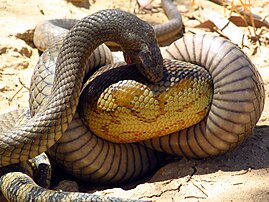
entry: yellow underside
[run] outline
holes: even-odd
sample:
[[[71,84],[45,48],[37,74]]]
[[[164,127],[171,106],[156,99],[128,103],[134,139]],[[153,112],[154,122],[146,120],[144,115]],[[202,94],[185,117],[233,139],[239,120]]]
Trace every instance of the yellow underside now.
[[[88,115],[91,117],[87,124],[89,124],[89,128],[98,136],[108,141],[120,143],[127,143],[140,141],[162,136],[184,129],[201,121],[206,115],[210,107],[213,91],[211,77],[207,76],[203,70],[201,75],[197,69],[198,73],[191,77],[181,79],[177,77],[172,77],[168,80],[160,82],[154,85],[152,84],[148,85],[142,84],[133,80],[124,80],[111,85],[103,91],[98,99],[96,107],[90,110]]]

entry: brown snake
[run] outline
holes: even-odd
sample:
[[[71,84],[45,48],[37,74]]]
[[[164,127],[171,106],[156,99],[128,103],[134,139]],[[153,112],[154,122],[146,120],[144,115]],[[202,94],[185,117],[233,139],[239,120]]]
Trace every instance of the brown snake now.
[[[61,134],[66,130],[73,117],[69,113],[74,114],[78,102],[77,98],[81,88],[84,71],[79,68],[75,70],[74,66],[86,66],[86,57],[94,50],[96,46],[105,41],[95,37],[93,32],[103,33],[110,40],[114,40],[113,35],[106,30],[110,23],[116,23],[112,16],[116,18],[122,15],[127,20],[124,12],[109,10],[93,15],[83,20],[73,28],[66,38],[60,53],[57,65],[54,86],[52,90],[52,95],[40,110],[26,123],[18,126],[1,136],[1,161],[2,166],[26,160],[33,157],[46,150],[57,141],[49,152],[57,162],[79,178],[88,179],[99,182],[123,182],[134,179],[147,173],[154,169],[162,158],[161,155],[136,143],[130,144],[115,144],[104,141],[91,134],[87,136],[85,126],[79,124],[80,120],[75,115],[73,125],[69,129],[70,133],[77,130],[84,131],[71,136],[67,134],[60,138]],[[252,131],[261,114],[264,103],[264,90],[262,81],[258,72],[246,56],[233,44],[219,37],[204,35],[200,36],[187,36],[171,45],[165,53],[163,57],[182,60],[196,64],[206,68],[213,78],[214,92],[210,112],[201,122],[191,127],[173,134],[143,142],[143,144],[158,150],[174,154],[195,157],[205,157],[220,154],[228,151],[243,141]],[[138,52],[141,46],[135,46],[134,39],[120,36],[118,41],[127,54],[134,55],[138,54],[140,58],[131,58],[139,64],[149,60],[159,62],[161,57],[153,39],[146,42],[147,46],[142,46],[142,54]],[[150,70],[149,78],[154,81],[159,81],[161,77],[159,71],[161,67],[155,69],[155,63]],[[137,36],[140,40],[153,34],[152,29],[144,25],[146,30]],[[105,23],[97,29],[88,30],[91,26],[88,21],[94,21],[98,22],[101,20]],[[95,44],[87,44],[86,36],[94,37]],[[154,59],[148,58],[152,47],[157,53]],[[149,68],[139,66],[142,74],[147,75]],[[127,28],[120,22],[116,30],[111,29],[112,32]],[[73,45],[77,46],[78,50],[85,50],[85,55],[73,49]],[[138,48],[130,51],[128,44]],[[131,71],[132,67],[128,67],[122,74]],[[133,26],[129,32],[137,32]],[[168,62],[165,68],[170,68],[171,64]],[[41,135],[34,137],[31,133]],[[133,74],[139,74],[135,69]],[[90,89],[84,88],[86,93]],[[187,65],[181,62],[182,67]],[[46,116],[50,118],[48,123]],[[33,122],[34,118],[38,122]]]

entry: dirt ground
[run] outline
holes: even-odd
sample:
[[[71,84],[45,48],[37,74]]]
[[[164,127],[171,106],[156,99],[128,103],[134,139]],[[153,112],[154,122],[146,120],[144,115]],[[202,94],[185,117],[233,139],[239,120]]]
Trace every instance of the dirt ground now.
[[[163,167],[150,179],[130,188],[112,188],[95,192],[99,194],[144,199],[149,199],[155,201],[269,201],[269,106],[268,101],[269,79],[269,28],[264,26],[255,30],[251,27],[240,27],[236,26],[244,36],[251,36],[247,40],[243,50],[258,68],[263,78],[266,92],[265,108],[252,136],[238,148],[227,154],[216,158],[203,160],[193,160],[183,159],[169,163]],[[39,54],[32,42],[33,32],[36,25],[40,20],[55,18],[68,18],[73,17],[80,18],[90,13],[106,8],[119,8],[136,14],[140,17],[152,24],[162,23],[167,20],[161,8],[154,8],[151,12],[139,10],[135,0],[115,0],[107,1],[103,0],[79,1],[75,4],[61,0],[0,0],[0,98],[1,102],[0,113],[11,109],[24,107],[28,106],[28,89],[33,69],[38,60]],[[182,14],[186,32],[202,32],[212,30],[211,26],[206,23],[202,8],[214,10],[220,15],[226,18],[232,15],[228,10],[207,1],[188,1],[178,0],[174,2]],[[252,11],[269,21],[269,1],[257,1],[253,2]],[[159,0],[154,0],[153,5],[159,5]],[[232,39],[232,35],[229,31],[226,35]]]

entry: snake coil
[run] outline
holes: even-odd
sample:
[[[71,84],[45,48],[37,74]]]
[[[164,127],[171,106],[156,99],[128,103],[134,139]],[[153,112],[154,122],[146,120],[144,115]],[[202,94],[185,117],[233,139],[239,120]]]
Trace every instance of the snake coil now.
[[[76,25],[67,36],[60,50],[55,76],[49,79],[55,81],[50,98],[44,99],[45,104],[39,109],[33,107],[33,117],[5,133],[1,131],[0,158],[1,166],[7,165],[28,159],[48,149],[50,154],[59,164],[77,177],[98,182],[113,183],[133,180],[155,169],[163,158],[162,154],[142,146],[144,145],[155,150],[171,154],[192,157],[206,157],[221,154],[230,150],[235,147],[251,134],[261,114],[264,104],[264,89],[262,80],[257,70],[239,48],[223,38],[207,35],[188,35],[172,44],[165,52],[163,58],[182,60],[204,67],[211,74],[213,81],[213,97],[209,113],[200,123],[178,132],[158,138],[151,139],[141,143],[123,144],[114,144],[101,139],[90,133],[85,126],[81,125],[81,120],[75,113],[88,57],[96,47],[106,40],[97,38],[102,34],[108,40],[118,40],[126,52],[139,57],[132,58],[138,65],[143,75],[154,81],[159,81],[162,76],[162,58],[156,44],[156,40],[151,38],[147,42],[142,39],[153,35],[152,29],[148,26],[143,24],[145,31],[138,31],[138,37],[113,36],[120,30],[124,30],[127,26],[120,20],[125,19],[125,23],[129,24],[129,20],[133,20],[133,16],[121,11],[113,10],[106,10],[86,18]],[[17,187],[22,183],[33,184],[32,193],[40,193],[44,196],[55,197],[59,193],[47,192],[30,181],[20,181],[28,177],[6,174],[1,180],[5,195],[14,200],[17,192],[21,192],[28,187]],[[42,67],[36,80],[38,91],[47,91],[42,78],[52,76],[44,76]],[[81,197],[87,197],[91,200],[96,200],[88,195],[77,195],[73,193],[65,193],[59,196],[63,199]],[[101,26],[92,27],[90,23],[98,23],[102,21],[106,22]],[[107,29],[120,18],[115,28]],[[87,36],[93,37],[89,39],[97,43],[93,45],[88,41]],[[136,43],[137,38],[144,42],[143,45]],[[132,27],[129,31],[136,32],[138,28]],[[31,196],[27,191],[24,200]],[[154,58],[147,58],[155,51]],[[102,33],[95,37],[96,32]],[[149,64],[147,67],[142,64]]]
[[[168,49],[164,52],[163,57],[166,58],[181,60],[202,66],[208,70],[212,77],[214,89],[213,98],[210,110],[207,116],[199,123],[186,129],[158,139],[153,139],[143,143],[152,148],[168,153],[183,156],[198,158],[202,158],[222,154],[236,147],[252,133],[254,128],[260,117],[264,107],[265,96],[264,85],[261,77],[257,69],[243,52],[235,45],[223,38],[210,35],[188,35],[170,45]]]

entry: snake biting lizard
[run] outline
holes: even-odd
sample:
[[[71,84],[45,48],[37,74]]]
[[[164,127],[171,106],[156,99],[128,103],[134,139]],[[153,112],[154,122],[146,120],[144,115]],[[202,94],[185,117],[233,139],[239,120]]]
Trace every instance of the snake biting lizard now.
[[[59,54],[56,64],[55,73],[43,74],[52,71],[42,67],[34,73],[31,89],[31,112],[32,118],[23,119],[13,127],[7,125],[8,131],[1,131],[0,158],[1,167],[27,160],[47,150],[52,158],[69,172],[79,178],[100,183],[122,183],[136,179],[156,169],[164,157],[161,152],[192,157],[205,157],[217,155],[228,151],[236,146],[250,135],[263,110],[264,100],[264,88],[260,75],[255,67],[239,48],[222,38],[209,35],[192,35],[186,36],[172,44],[165,52],[163,57],[168,59],[163,60],[159,50],[153,29],[146,23],[134,16],[125,12],[117,10],[104,10],[85,18],[73,27],[64,40],[62,45],[58,44],[49,50],[44,58],[49,57],[59,50]],[[196,109],[196,114],[205,116],[200,122],[183,130],[137,143],[124,143],[116,144],[102,139],[89,132],[85,126],[81,124],[81,119],[85,122],[92,122],[86,118],[79,118],[75,113],[78,104],[80,114],[101,113],[102,109],[107,109],[109,115],[116,108],[129,111],[137,117],[140,111],[146,110],[147,102],[152,103],[150,111],[159,110],[161,115],[168,114],[167,109],[172,108],[174,103],[180,102],[180,98],[188,102],[177,108],[177,113],[183,113],[198,102],[204,103]],[[98,196],[78,193],[62,193],[45,190],[35,185],[31,179],[21,174],[9,173],[1,177],[1,185],[3,194],[12,201],[16,201],[16,193],[23,193],[22,200],[26,200],[36,194],[40,194],[40,200],[44,197],[66,200],[78,199],[101,200]],[[107,40],[112,40],[119,44],[125,52],[136,65],[128,65],[118,64],[103,67],[93,75],[81,92],[83,77],[86,67],[92,60],[88,61],[90,55],[96,47]],[[113,90],[121,89],[127,93],[120,96],[128,97],[128,86],[138,94],[132,98],[133,104],[127,103],[116,96],[119,92]],[[156,118],[142,112],[142,121],[152,123]],[[97,95],[101,96],[100,106],[91,102],[98,98],[87,99],[85,95],[92,96]],[[54,81],[52,89],[48,89],[42,81]],[[98,91],[98,87],[104,90],[112,86],[112,90],[107,90],[107,95]],[[13,111],[12,118],[7,114],[3,116],[12,121],[16,115]],[[55,65],[46,60],[41,65]],[[136,105],[139,101],[143,107],[137,110]],[[84,105],[90,105],[89,110],[83,111]],[[186,127],[183,119],[176,122]],[[171,114],[164,120],[174,120]],[[166,122],[163,130],[172,126]],[[139,96],[138,89],[143,90],[143,96]],[[207,102],[199,100],[203,96],[207,98]],[[200,86],[204,86],[206,90],[197,90]],[[112,198],[105,198],[104,200],[119,200]],[[107,49],[102,47],[99,54]],[[41,102],[40,109],[35,103]],[[116,103],[103,106],[116,100]],[[107,63],[109,59],[101,59]],[[159,96],[154,102],[155,95]],[[132,133],[137,129],[131,128]],[[146,133],[139,131],[139,135]],[[80,93],[82,97],[78,99]],[[111,97],[115,99],[105,99]],[[27,188],[31,190],[26,192]]]

